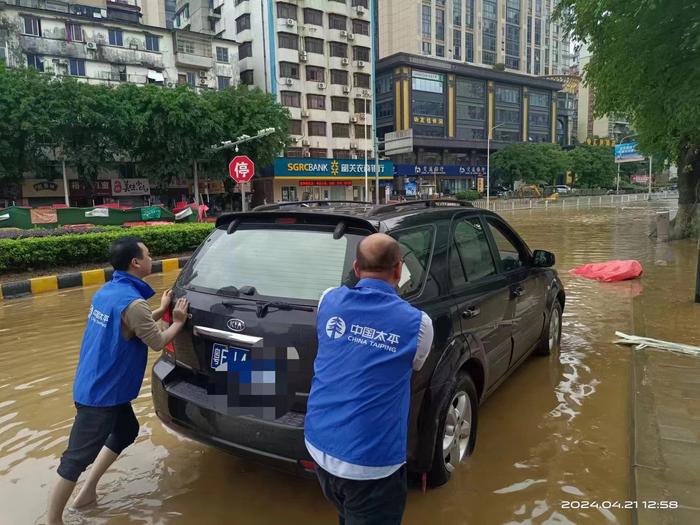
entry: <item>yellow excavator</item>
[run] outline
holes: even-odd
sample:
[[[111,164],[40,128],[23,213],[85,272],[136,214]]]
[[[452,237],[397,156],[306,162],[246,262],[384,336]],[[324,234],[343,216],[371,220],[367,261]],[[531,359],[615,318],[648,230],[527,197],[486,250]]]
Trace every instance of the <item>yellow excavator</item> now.
[[[539,188],[535,185],[524,185],[520,186],[516,192],[516,198],[541,198],[542,194]]]

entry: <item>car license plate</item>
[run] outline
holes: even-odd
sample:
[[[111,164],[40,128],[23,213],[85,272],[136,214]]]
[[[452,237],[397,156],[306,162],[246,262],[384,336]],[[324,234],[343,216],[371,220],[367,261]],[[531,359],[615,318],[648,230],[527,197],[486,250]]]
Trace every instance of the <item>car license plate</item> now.
[[[214,343],[212,347],[211,362],[211,368],[216,371],[247,371],[250,367],[250,350],[230,346],[218,343]]]

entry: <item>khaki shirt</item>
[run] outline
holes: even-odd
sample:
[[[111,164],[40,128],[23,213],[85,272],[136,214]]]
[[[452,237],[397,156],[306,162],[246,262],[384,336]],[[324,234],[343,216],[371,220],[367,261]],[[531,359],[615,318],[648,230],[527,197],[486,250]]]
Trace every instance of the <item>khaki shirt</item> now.
[[[148,304],[145,300],[136,300],[129,305],[122,313],[122,335],[127,341],[135,336],[156,352],[162,350],[166,343],[164,336],[157,323],[153,318],[152,312]]]

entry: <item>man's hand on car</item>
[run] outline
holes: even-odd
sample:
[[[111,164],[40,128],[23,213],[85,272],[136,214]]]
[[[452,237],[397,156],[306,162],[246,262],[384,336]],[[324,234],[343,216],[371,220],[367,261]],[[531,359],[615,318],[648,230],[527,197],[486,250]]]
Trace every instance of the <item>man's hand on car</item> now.
[[[185,297],[178,299],[173,310],[173,322],[183,324],[187,321],[189,302]]]

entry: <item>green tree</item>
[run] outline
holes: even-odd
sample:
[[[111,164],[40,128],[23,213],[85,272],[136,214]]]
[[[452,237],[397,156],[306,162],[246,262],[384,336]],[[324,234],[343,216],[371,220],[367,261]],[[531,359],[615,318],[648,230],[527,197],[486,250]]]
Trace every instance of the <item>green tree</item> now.
[[[676,238],[696,233],[700,219],[700,99],[700,2],[695,0],[675,1],[643,0],[561,0],[557,13],[563,18],[572,36],[587,46],[593,56],[585,71],[586,81],[595,91],[595,110],[597,114],[622,113],[630,118],[642,151],[648,153],[656,152],[676,162],[679,174],[679,210],[672,233]]]
[[[574,183],[576,186],[589,188],[611,188],[615,186],[616,170],[612,148],[601,146],[580,145],[568,152],[570,168],[574,176]]]
[[[516,143],[508,145],[491,156],[491,168],[502,175],[505,182],[512,185],[515,181],[523,181],[529,184],[555,184],[560,176],[564,176],[568,168],[568,157],[557,144],[535,143]]]

